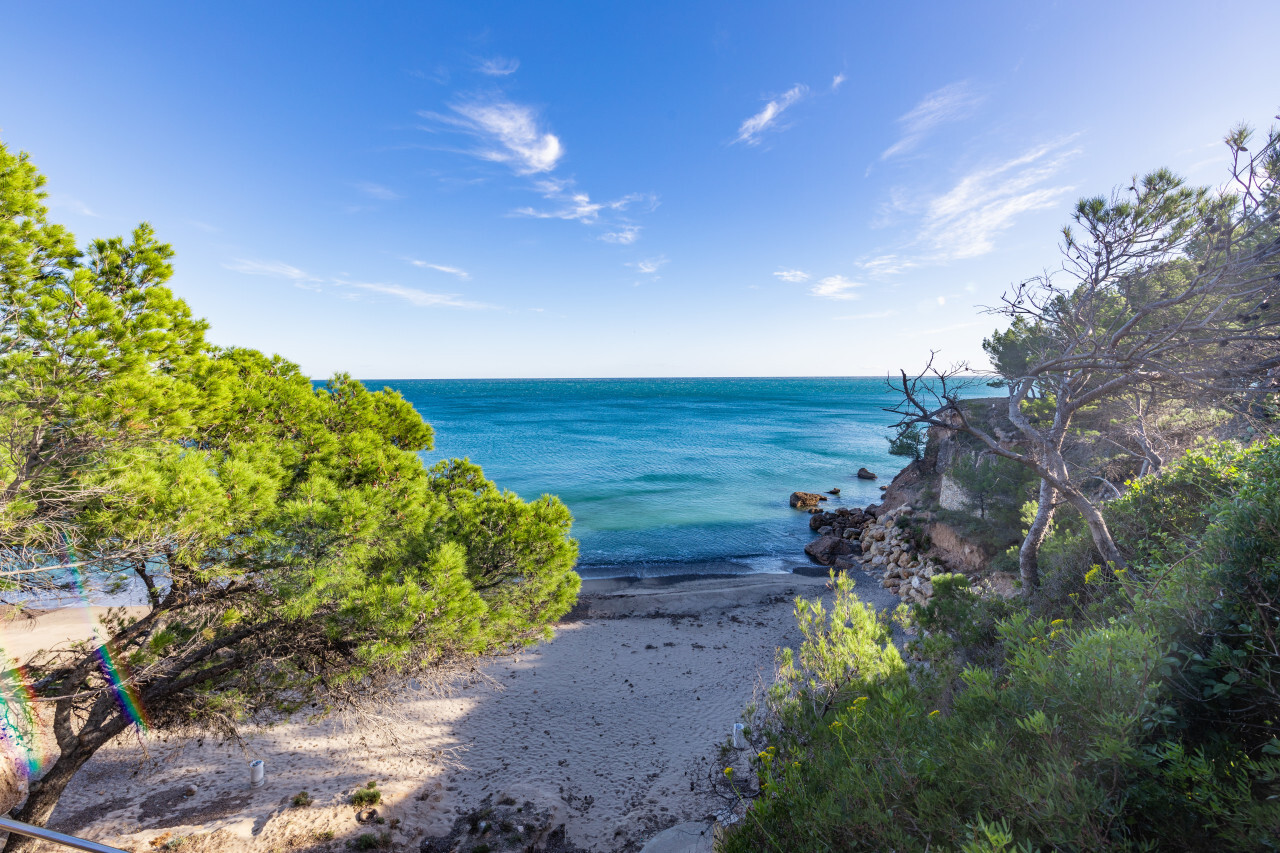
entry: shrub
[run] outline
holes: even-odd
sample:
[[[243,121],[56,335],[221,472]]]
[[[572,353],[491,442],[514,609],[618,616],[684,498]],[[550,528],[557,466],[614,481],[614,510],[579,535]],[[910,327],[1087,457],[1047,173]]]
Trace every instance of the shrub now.
[[[381,802],[382,792],[376,788],[376,782],[370,782],[365,788],[357,789],[352,795],[351,801],[353,805],[359,808],[376,805]]]
[[[291,801],[292,806],[295,807],[301,808],[310,806],[314,801],[307,791],[304,790],[295,795]]]
[[[1280,440],[1247,448],[1205,445],[1170,466],[1164,477],[1143,479],[1110,507],[1134,563],[1106,578],[1095,568],[1080,579],[1089,599],[1049,602],[1067,613],[1063,618],[1030,614],[1021,602],[985,601],[958,576],[934,577],[935,599],[909,617],[923,632],[915,647],[928,661],[907,676],[880,620],[857,602],[847,584],[839,585],[830,615],[814,603],[798,601],[796,612],[804,640],[797,656],[786,655],[754,731],[767,744],[754,762],[761,793],[726,839],[723,850],[966,850],[1275,850],[1280,844],[1280,473]],[[1054,533],[1063,554],[1070,552],[1077,532],[1070,520]]]

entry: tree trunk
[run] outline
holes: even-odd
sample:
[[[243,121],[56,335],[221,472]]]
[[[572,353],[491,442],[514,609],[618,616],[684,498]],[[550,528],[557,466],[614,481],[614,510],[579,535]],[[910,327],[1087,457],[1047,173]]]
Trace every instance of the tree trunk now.
[[[1096,549],[1105,564],[1114,570],[1124,568],[1126,563],[1112,536],[1101,512],[1086,496],[1073,490],[1064,493],[1066,498],[1081,514],[1088,526]]]
[[[1042,477],[1039,490],[1037,512],[1019,550],[1019,569],[1023,587],[1024,596],[1029,599],[1033,597],[1040,585],[1038,562],[1038,551],[1046,536],[1056,508],[1058,490]]]
[[[49,770],[37,781],[30,783],[28,799],[13,817],[17,820],[38,826],[45,826],[66,787],[80,767],[93,755],[95,748],[79,747],[72,752],[62,754]],[[37,840],[11,832],[2,853],[33,850]]]

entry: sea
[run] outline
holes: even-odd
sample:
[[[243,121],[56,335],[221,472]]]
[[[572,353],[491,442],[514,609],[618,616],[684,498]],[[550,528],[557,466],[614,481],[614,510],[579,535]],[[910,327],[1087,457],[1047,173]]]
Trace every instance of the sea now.
[[[580,548],[579,574],[587,578],[786,572],[807,562],[802,546],[811,539],[808,514],[788,506],[791,492],[840,490],[823,507],[863,507],[878,500],[880,491],[907,461],[887,453],[895,416],[885,410],[900,400],[882,377],[815,378],[691,378],[440,380],[363,380],[370,389],[388,387],[402,394],[435,430],[435,448],[422,454],[425,462],[464,457],[481,466],[489,480],[527,499],[551,493],[570,507]],[[856,478],[861,466],[879,475],[873,482]]]

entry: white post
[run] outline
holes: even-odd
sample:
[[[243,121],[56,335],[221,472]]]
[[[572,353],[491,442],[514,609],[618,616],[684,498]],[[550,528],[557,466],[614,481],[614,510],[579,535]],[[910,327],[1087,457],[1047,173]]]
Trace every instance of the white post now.
[[[740,723],[735,723],[733,729],[733,747],[736,749],[745,749],[748,745],[744,735],[744,724]]]
[[[262,787],[265,783],[265,768],[263,760],[255,760],[250,763],[250,783],[252,788],[257,788]]]

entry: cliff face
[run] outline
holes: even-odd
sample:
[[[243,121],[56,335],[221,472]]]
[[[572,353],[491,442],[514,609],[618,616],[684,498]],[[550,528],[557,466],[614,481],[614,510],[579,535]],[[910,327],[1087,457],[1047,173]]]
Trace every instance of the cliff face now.
[[[942,427],[930,427],[922,459],[911,462],[891,482],[874,514],[878,517],[905,506],[913,506],[917,519],[927,523],[925,530],[931,543],[928,557],[950,570],[968,574],[983,573],[999,550],[989,536],[974,535],[975,528],[981,530],[983,522],[976,498],[960,484],[955,472],[962,466],[973,467],[978,455],[962,441],[959,432]],[[965,401],[968,417],[982,422],[998,435],[1011,434],[1011,427],[1002,416],[1005,398],[984,398]],[[958,517],[964,521],[963,525],[952,523]],[[940,513],[952,521],[939,518]]]

